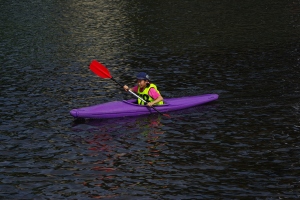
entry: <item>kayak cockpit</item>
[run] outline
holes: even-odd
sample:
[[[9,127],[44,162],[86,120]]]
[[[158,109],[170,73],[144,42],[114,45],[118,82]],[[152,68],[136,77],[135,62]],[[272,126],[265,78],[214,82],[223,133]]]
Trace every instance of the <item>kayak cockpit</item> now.
[[[133,106],[144,107],[145,107],[145,105],[141,105],[137,104],[137,100],[135,99],[132,99],[128,100],[123,100],[123,102],[129,104]],[[164,101],[164,104],[162,105],[155,105],[155,107],[160,107],[169,106],[169,104]]]

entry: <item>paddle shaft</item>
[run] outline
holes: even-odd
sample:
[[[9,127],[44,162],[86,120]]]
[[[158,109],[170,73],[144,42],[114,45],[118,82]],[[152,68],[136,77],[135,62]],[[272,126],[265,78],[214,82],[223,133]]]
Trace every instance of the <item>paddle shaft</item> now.
[[[130,90],[128,90],[131,94],[138,98],[145,103],[147,103],[145,100],[132,91]],[[122,87],[124,86],[116,80],[112,77],[111,76],[111,80],[112,80],[116,83]],[[160,114],[163,115],[163,113],[162,113],[156,109],[156,108],[152,106],[152,108]]]

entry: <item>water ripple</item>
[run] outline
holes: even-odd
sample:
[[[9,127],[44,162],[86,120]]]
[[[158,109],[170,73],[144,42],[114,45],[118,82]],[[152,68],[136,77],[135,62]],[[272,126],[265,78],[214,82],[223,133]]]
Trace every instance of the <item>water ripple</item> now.
[[[7,199],[240,199],[248,198],[263,199],[299,199],[299,121],[299,35],[296,29],[299,16],[299,4],[294,1],[261,1],[234,3],[229,1],[215,2],[191,1],[138,1],[129,2],[119,1],[70,1],[1,2],[1,30],[0,53],[1,68],[0,91],[0,153],[0,198]],[[111,81],[97,77],[87,68],[92,59],[97,59],[108,67],[111,73],[119,82],[134,85],[136,71],[145,71],[153,77],[164,97],[188,96],[215,92],[221,96],[218,101],[205,105],[170,113],[171,118],[165,118],[156,114],[135,118],[76,121],[68,114],[71,109],[117,100],[132,98]]]

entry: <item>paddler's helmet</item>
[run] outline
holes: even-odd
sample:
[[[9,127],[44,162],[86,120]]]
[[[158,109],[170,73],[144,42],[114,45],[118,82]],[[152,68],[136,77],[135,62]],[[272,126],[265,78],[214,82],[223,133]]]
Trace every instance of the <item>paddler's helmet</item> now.
[[[137,79],[142,80],[146,80],[150,81],[150,79],[149,75],[148,75],[144,72],[139,72],[136,77]]]

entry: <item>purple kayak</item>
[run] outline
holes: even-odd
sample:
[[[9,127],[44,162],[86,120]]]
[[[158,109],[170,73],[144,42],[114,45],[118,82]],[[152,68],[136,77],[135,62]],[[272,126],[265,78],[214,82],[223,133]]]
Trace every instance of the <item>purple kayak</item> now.
[[[158,113],[154,109],[147,106],[142,106],[135,103],[136,99],[131,100],[115,101],[101,104],[92,106],[75,109],[71,110],[70,113],[73,117],[78,118],[94,118],[98,119],[103,118],[114,118],[132,116],[136,116],[145,115],[153,113]],[[173,111],[184,109],[191,107],[196,106],[210,102],[218,99],[218,94],[204,94],[206,95],[192,96],[188,97],[170,98],[164,98],[165,105],[155,106],[157,110],[163,113]]]

